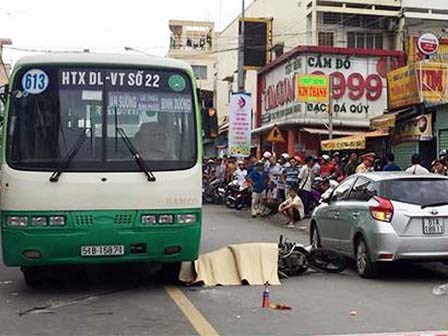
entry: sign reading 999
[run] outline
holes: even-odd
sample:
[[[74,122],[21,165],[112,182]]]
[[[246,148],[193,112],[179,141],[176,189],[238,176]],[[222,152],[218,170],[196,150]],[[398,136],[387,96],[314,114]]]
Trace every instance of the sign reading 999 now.
[[[271,70],[263,74],[263,85],[261,117],[262,125],[265,125],[292,118],[324,118],[328,111],[328,104],[316,102],[308,102],[304,103],[296,101],[297,83],[294,79],[296,74],[329,75],[331,86],[330,90],[331,104],[335,119],[345,120],[350,119],[358,120],[360,126],[368,126],[370,118],[382,114],[387,105],[386,75],[389,69],[398,67],[398,60],[392,56],[388,62],[386,57],[360,56],[303,54],[295,57]]]

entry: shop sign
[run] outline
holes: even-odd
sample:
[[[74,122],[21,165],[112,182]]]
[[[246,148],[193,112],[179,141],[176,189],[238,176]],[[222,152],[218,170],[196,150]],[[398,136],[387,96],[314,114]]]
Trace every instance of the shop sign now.
[[[416,76],[415,69],[409,66],[406,66],[392,71],[387,74],[388,92],[388,109],[392,110],[393,109],[419,104],[420,103],[420,99]]]
[[[419,51],[425,55],[431,55],[437,52],[437,51],[439,47],[439,40],[434,34],[430,33],[426,33],[419,36],[419,37],[417,41],[417,46]]]
[[[321,122],[323,118],[328,118],[328,104],[321,102],[303,102],[296,100],[296,75],[321,75],[328,76],[331,81],[331,96],[333,116],[335,122],[348,120],[357,122],[358,126],[369,126],[369,119],[382,114],[387,105],[387,93],[386,76],[388,67],[396,68],[398,64],[398,59],[391,57],[389,63],[386,57],[364,56],[350,56],[334,54],[316,54],[309,52],[291,58],[288,62],[284,63],[261,75],[261,82],[263,86],[261,93],[261,125],[267,125],[294,119],[316,120],[316,122]]]
[[[426,115],[422,115],[400,123],[396,125],[395,132],[393,139],[393,143],[398,143],[420,141],[427,141],[433,139],[432,118],[431,113]]]
[[[351,137],[346,137],[338,139],[332,140],[326,140],[321,142],[321,149],[324,151],[345,150],[354,149],[366,149],[366,138],[362,136],[353,136]]]
[[[306,103],[312,103],[310,102],[329,104],[329,80],[328,76],[322,75],[296,75],[296,88],[297,86],[296,98],[298,101]]]
[[[408,40],[407,57],[407,63],[409,64],[417,62],[426,59],[430,62],[448,62],[448,39],[439,39],[439,45],[437,51],[430,55],[428,59],[427,55],[420,51],[418,45],[419,37],[415,36],[411,36]]]
[[[415,64],[411,65],[395,70],[388,74],[389,109],[395,109],[401,107],[409,106],[423,103],[427,106],[439,105],[448,103],[448,64],[444,63],[426,62],[420,62]]]
[[[371,123],[370,127],[373,129],[378,130],[382,130],[387,131],[390,129],[395,127],[396,121],[396,116],[394,115],[385,115],[380,117],[379,117],[372,119],[371,118]]]
[[[251,94],[246,93],[233,93],[230,102],[229,125],[229,155],[237,157],[246,157],[250,155],[251,141],[251,126],[252,104]]]
[[[417,75],[417,79],[423,102],[427,105],[433,105],[446,104],[448,101],[448,94],[447,90],[448,80],[448,64],[444,63],[437,63],[432,62],[428,63],[420,63],[415,65]]]

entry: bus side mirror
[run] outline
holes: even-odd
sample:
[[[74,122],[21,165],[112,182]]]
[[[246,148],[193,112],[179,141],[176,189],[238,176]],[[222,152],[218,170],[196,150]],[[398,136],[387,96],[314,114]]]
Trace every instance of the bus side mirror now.
[[[3,85],[5,86],[0,87],[0,100],[5,106],[6,104],[6,103],[8,92],[8,85]]]

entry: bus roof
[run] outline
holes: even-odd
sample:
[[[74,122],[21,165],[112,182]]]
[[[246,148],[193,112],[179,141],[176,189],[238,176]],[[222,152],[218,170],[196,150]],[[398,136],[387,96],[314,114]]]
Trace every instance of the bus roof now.
[[[130,65],[153,66],[157,66],[182,69],[185,70],[191,70],[190,66],[187,62],[175,59],[163,57],[140,55],[124,54],[102,53],[80,52],[50,52],[52,53],[38,54],[24,57],[18,60],[15,65],[17,67],[25,65],[40,64],[64,64],[68,63],[79,64],[97,64]]]

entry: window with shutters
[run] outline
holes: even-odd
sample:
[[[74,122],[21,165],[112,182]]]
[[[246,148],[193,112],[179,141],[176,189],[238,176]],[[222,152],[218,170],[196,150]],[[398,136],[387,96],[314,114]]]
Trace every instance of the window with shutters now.
[[[318,35],[318,45],[321,46],[334,46],[334,33],[332,32],[319,32]]]
[[[358,32],[347,32],[347,47],[351,48],[374,49],[383,49],[383,38],[382,33]]]

